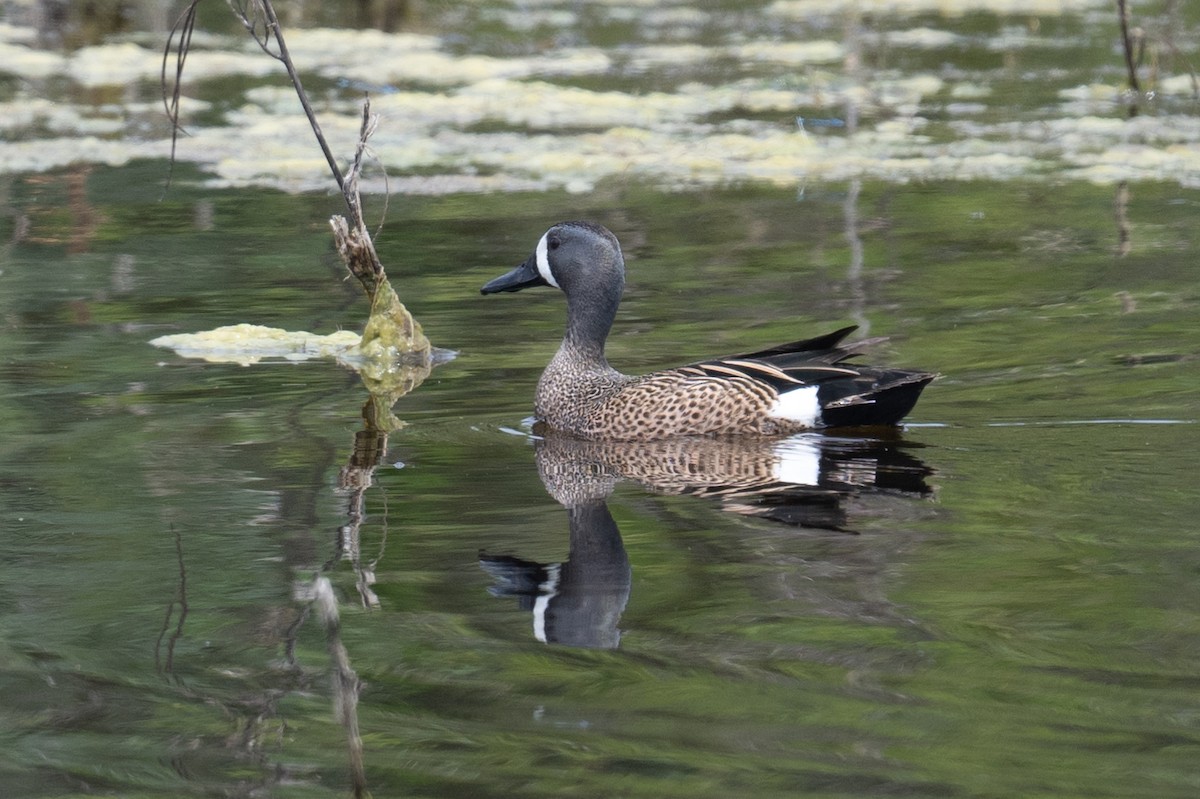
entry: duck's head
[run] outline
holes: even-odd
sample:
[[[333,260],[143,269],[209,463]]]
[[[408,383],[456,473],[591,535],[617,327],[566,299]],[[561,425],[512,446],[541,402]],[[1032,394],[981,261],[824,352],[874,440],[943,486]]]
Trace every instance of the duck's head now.
[[[532,255],[523,263],[511,271],[489,282],[481,288],[482,295],[516,291],[535,286],[552,286],[560,289],[570,297],[610,297],[619,301],[624,285],[624,264],[620,246],[614,234],[601,225],[580,221],[557,223],[541,237]]]

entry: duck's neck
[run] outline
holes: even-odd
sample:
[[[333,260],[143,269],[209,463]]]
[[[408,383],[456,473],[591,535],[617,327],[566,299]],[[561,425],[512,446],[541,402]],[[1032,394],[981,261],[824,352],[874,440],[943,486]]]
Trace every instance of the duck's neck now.
[[[619,292],[612,296],[598,299],[594,296],[586,298],[568,297],[567,329],[558,356],[568,357],[577,362],[581,361],[591,366],[606,370],[610,368],[604,354],[606,340],[615,319],[620,297]]]

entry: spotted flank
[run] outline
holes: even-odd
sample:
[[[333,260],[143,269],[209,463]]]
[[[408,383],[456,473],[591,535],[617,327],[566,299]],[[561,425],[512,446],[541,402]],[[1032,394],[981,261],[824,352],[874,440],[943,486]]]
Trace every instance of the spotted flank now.
[[[541,376],[535,398],[535,416],[552,427],[584,438],[635,441],[694,435],[741,435],[780,436],[817,428],[896,425],[911,410],[925,386],[937,376],[929,372],[861,366],[847,362],[878,339],[847,346],[842,343],[857,327],[850,326],[824,335],[745,354],[708,360],[644,375],[625,375],[609,366],[603,347],[613,324],[624,286],[624,264],[618,241],[607,228],[587,222],[563,222],[549,229],[540,239],[533,254],[519,267],[483,286],[482,294],[516,291],[538,285],[560,288],[568,298],[568,321],[563,343]]]

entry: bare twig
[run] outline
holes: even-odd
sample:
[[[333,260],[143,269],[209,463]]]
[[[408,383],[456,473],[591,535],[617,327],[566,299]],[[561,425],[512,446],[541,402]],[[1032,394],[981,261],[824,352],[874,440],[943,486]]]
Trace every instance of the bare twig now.
[[[358,144],[350,174],[341,185],[344,199],[348,209],[349,221],[335,216],[330,220],[334,230],[335,243],[347,268],[362,284],[369,296],[374,297],[376,288],[384,276],[384,269],[365,225],[358,187],[364,155],[368,152],[367,144],[378,123],[378,116],[371,112],[369,97],[364,103]]]
[[[1116,0],[1125,63],[1130,96],[1128,115],[1131,119],[1138,116],[1141,91],[1137,73],[1137,66],[1141,53],[1135,56],[1134,39],[1130,27],[1130,16],[1127,0]],[[1114,203],[1114,215],[1117,229],[1118,241],[1116,251],[1118,257],[1126,257],[1132,250],[1131,230],[1128,217],[1128,210],[1130,202],[1130,193],[1127,180],[1122,180],[1118,185]],[[1143,40],[1139,29],[1136,37],[1140,45]]]
[[[1131,34],[1129,22],[1130,17],[1127,0],[1116,0],[1128,82],[1129,88],[1133,96],[1129,110],[1129,117],[1138,116],[1138,103],[1141,91],[1137,74],[1137,66],[1134,49],[1134,38]]]
[[[178,136],[183,130],[180,124],[179,105],[181,97],[182,76],[187,56],[190,50],[191,40],[197,17],[197,8],[200,0],[192,0],[170,30],[164,51],[160,80],[165,112],[172,125],[171,148],[165,190],[169,188],[173,172]],[[168,99],[167,87],[167,66],[169,62],[173,44],[178,34],[179,41],[176,53],[174,82]]]
[[[365,157],[373,154],[368,147],[368,141],[378,122],[378,117],[370,111],[370,98],[365,99],[359,139],[349,177],[343,175],[324,135],[291,57],[276,13],[270,0],[227,0],[235,15],[265,53],[284,64],[310,125],[348,209],[347,219],[336,216],[331,219],[337,248],[349,270],[360,282],[373,302],[380,284],[386,284],[386,275],[366,226],[358,187]],[[165,106],[177,132],[181,77],[195,23],[198,0],[193,0],[173,29],[164,53],[162,87]],[[178,35],[175,84],[169,100],[167,88],[167,66]],[[388,313],[399,313],[405,330],[420,331],[418,327],[396,299],[397,309]],[[271,42],[278,46],[278,52],[272,50]],[[173,138],[172,165],[174,161],[174,142]],[[384,215],[387,209],[385,198]]]
[[[270,0],[254,0],[251,5],[255,13],[247,11],[245,3],[229,0],[230,7],[256,42],[267,54],[283,63],[338,187],[344,191],[344,177],[326,140],[288,51],[281,27]],[[199,0],[192,0],[170,32],[164,52],[161,83],[164,103],[168,117],[173,125],[170,168],[174,166],[177,135],[181,130],[178,122],[181,79],[195,24]],[[175,79],[169,98],[167,88],[167,67],[178,35],[178,46],[176,50]],[[272,51],[269,46],[272,38],[280,48],[278,53]],[[260,9],[263,15],[261,24],[257,13]]]
[[[265,13],[268,29],[279,46],[278,59],[283,62],[328,165],[340,189],[344,191],[344,179],[340,169],[322,132],[306,93],[288,51],[281,27],[270,0],[259,0]]]
[[[250,35],[263,51],[273,58],[280,60],[280,55],[270,50],[271,35],[269,27],[265,24],[260,25],[262,18],[258,12],[261,11],[261,5],[251,0],[251,11],[247,12],[245,0],[226,0],[231,9]]]

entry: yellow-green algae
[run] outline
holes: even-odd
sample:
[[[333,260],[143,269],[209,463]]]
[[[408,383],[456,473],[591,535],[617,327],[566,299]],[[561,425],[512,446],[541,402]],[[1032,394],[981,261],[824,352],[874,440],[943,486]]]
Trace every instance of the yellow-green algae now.
[[[1191,75],[1158,72],[1147,86],[1158,106],[1128,120],[1118,60],[1100,83],[1086,71],[1035,112],[1005,113],[1006,98],[986,71],[919,72],[859,67],[856,47],[960,52],[1001,49],[1019,59],[1031,46],[1075,47],[1069,40],[1040,34],[1035,18],[1099,13],[1100,0],[781,0],[764,9],[787,26],[835,14],[896,17],[897,30],[864,25],[857,42],[813,37],[781,39],[730,34],[701,44],[699,27],[606,48],[555,45],[553,36],[515,57],[453,52],[435,35],[364,30],[298,29],[287,34],[300,70],[340,82],[346,89],[321,92],[312,98],[334,151],[348,151],[357,137],[361,91],[370,91],[382,120],[371,146],[391,175],[390,190],[406,193],[564,189],[585,193],[607,178],[627,178],[675,188],[756,181],[788,186],[854,177],[888,180],[1023,178],[1057,174],[1097,181],[1167,179],[1185,186],[1200,186],[1200,126],[1181,100],[1195,93]],[[102,105],[36,96],[43,78],[59,75],[85,87],[156,85],[161,64],[159,49],[119,40],[60,55],[35,49],[33,29],[0,24],[0,70],[26,79],[0,110],[0,172],[45,171],[78,161],[118,165],[136,157],[166,157],[168,126],[146,124],[160,112],[146,97]],[[291,191],[328,191],[328,172],[277,64],[246,39],[198,34],[187,62],[185,93],[213,77],[236,75],[271,81],[243,93],[244,102],[213,119],[213,107],[185,95],[182,105],[187,136],[176,154],[210,172],[212,186],[266,186]],[[642,16],[654,12],[702,26],[713,22],[718,11],[615,2],[596,5],[596,13],[645,27]],[[984,36],[938,25],[930,13],[953,17],[967,12],[1011,16],[1024,21]],[[541,25],[580,25],[577,13],[551,1],[530,5]],[[627,77],[650,72],[653,90],[596,89],[610,75]],[[856,129],[797,127],[796,117],[844,119],[854,114]],[[381,179],[369,179],[363,190],[384,191]],[[922,25],[904,29],[904,17],[920,18]]]
[[[781,16],[807,18],[819,14],[834,15],[847,13],[906,16],[922,14],[939,14],[948,18],[983,12],[998,15],[1011,15],[1018,14],[1048,16],[1057,16],[1110,4],[1105,0],[778,0],[767,8],[769,13]]]
[[[391,431],[404,425],[390,410],[397,400],[417,387],[426,379],[435,364],[454,354],[440,350],[435,358],[417,323],[408,316],[392,290],[384,284],[384,290],[378,291],[364,337],[346,330],[324,335],[301,331],[294,331],[243,323],[192,333],[167,335],[151,340],[152,345],[172,349],[182,357],[199,359],[211,363],[226,363],[248,366],[266,361],[298,362],[329,358],[358,373],[370,395],[364,412],[380,430]],[[410,324],[396,326],[397,305]]]
[[[356,355],[361,339],[357,333],[342,331],[324,335],[301,331],[292,331],[252,324],[242,323],[194,333],[172,334],[159,337],[149,341],[153,345],[171,349],[183,357],[200,359],[211,363],[232,363],[246,366],[268,360],[298,362],[322,358],[349,359]]]

